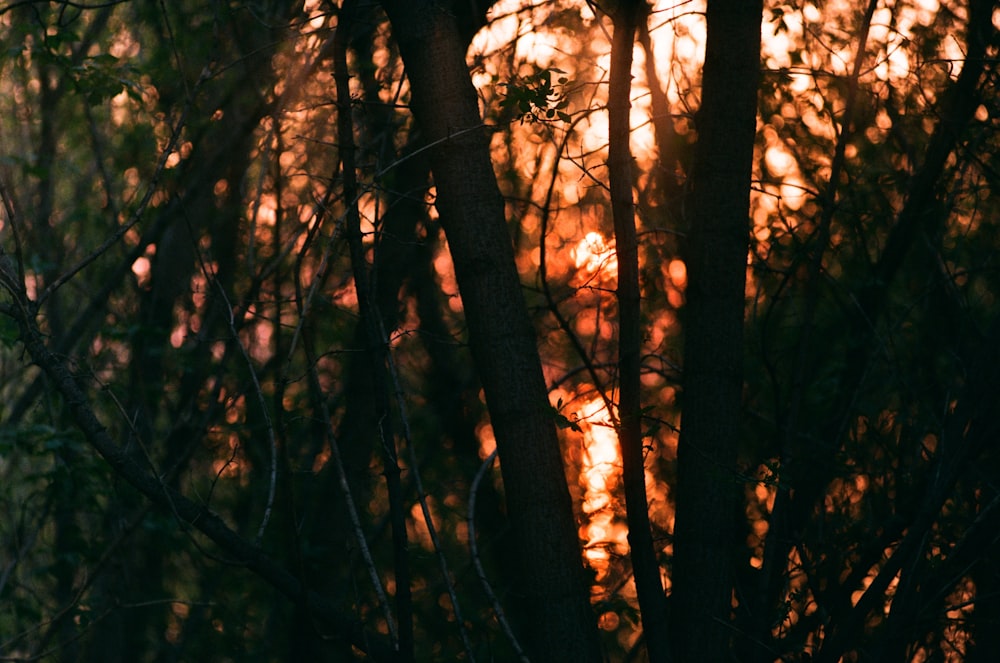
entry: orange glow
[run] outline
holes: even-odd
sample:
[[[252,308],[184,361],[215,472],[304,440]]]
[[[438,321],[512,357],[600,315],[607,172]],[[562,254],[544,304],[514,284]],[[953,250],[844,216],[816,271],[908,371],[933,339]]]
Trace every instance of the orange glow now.
[[[579,242],[572,253],[579,275],[584,281],[597,274],[602,279],[611,279],[617,277],[617,257],[613,242],[608,242],[599,232],[589,232]]]
[[[407,520],[407,529],[409,541],[418,543],[424,550],[430,552],[434,550],[433,542],[431,538],[421,505],[415,502],[410,509],[410,516]],[[441,524],[440,516],[438,515],[435,500],[429,496],[426,498],[432,521],[436,530],[440,530]]]
[[[669,277],[673,285],[677,288],[682,289],[686,286],[687,282],[686,265],[681,259],[675,259],[670,261],[668,268]]]
[[[248,210],[248,217],[256,213],[255,222],[261,226],[273,227],[276,221],[278,206],[276,198],[273,194],[262,194],[257,201],[252,201]],[[260,232],[260,227],[257,232]]]
[[[150,272],[151,268],[150,260],[146,256],[141,256],[132,264],[132,272],[136,277],[138,284],[142,289],[148,286],[151,278]]]
[[[617,629],[620,623],[620,619],[616,612],[605,612],[600,615],[598,622],[599,627],[603,630],[608,631],[613,631]]]
[[[325,466],[332,456],[332,449],[329,443],[326,442],[320,452],[315,456],[311,470],[313,474],[319,473]]]
[[[263,366],[273,355],[273,350],[272,341],[274,333],[274,328],[272,322],[265,320],[260,320],[253,327],[247,347],[249,353],[253,359]]]
[[[187,330],[186,326],[182,324],[178,324],[171,332],[169,341],[171,346],[176,349],[180,348],[182,346],[187,335]]]
[[[615,555],[624,555],[628,553],[627,530],[624,523],[616,513],[617,499],[616,495],[621,479],[621,459],[618,439],[602,400],[596,398],[582,404],[577,410],[576,414],[583,432],[583,446],[580,473],[580,483],[584,490],[582,510],[588,522],[581,528],[581,536],[584,540],[584,555],[592,569],[596,572],[596,581],[601,582],[607,575],[611,558]]]
[[[946,614],[950,621],[944,630],[940,644],[945,654],[945,660],[949,663],[961,663],[965,658],[965,653],[974,640],[965,625],[970,621],[974,612],[976,603],[977,589],[973,580],[967,577],[962,580],[946,600],[945,605],[951,606]]]
[[[448,306],[453,312],[461,313],[463,309],[461,298],[459,294],[457,281],[450,253],[447,248],[446,242],[442,242],[444,244],[436,254],[433,260],[434,267],[440,281],[440,287],[442,291],[448,298]]]
[[[153,87],[171,72],[147,58],[160,41],[116,18],[91,48],[135,63],[133,86],[93,106],[90,127],[73,121],[76,103],[59,106],[60,143],[50,222],[38,236],[63,241],[71,266],[127,221],[150,189],[151,205],[190,200],[192,234],[199,256],[160,240],[161,260],[179,259],[176,298],[161,311],[170,345],[162,347],[164,397],[151,423],[169,423],[172,409],[215,417],[188,469],[204,475],[179,485],[194,495],[210,471],[224,493],[251,475],[242,440],[254,445],[254,490],[267,462],[256,395],[279,414],[293,472],[331,473],[332,447],[309,428],[318,416],[335,431],[354,419],[353,359],[365,351],[352,337],[360,309],[343,232],[349,204],[357,204],[373,282],[390,304],[385,326],[394,360],[392,418],[412,426],[415,445],[442,444],[427,460],[433,483],[432,518],[451,544],[468,542],[465,512],[469,469],[457,452],[485,459],[498,448],[482,393],[439,394],[475,383],[466,322],[449,247],[439,226],[432,172],[414,172],[430,151],[413,153],[418,126],[397,42],[384,13],[372,14],[365,49],[354,43],[348,54],[359,194],[346,197],[336,98],[327,38],[338,28],[340,3],[304,0],[303,13],[275,43],[256,44],[265,71],[249,98],[213,93],[245,64],[238,57],[212,62],[190,94],[211,102],[189,125],[175,129],[180,89]],[[967,4],[922,0],[877,3],[867,41],[859,45],[861,3],[843,0],[766,3],[749,211],[744,404],[747,418],[739,439],[739,560],[761,570],[769,543],[782,538],[767,571],[781,576],[777,610],[758,625],[779,639],[774,650],[815,651],[838,625],[823,602],[854,572],[866,579],[843,590],[855,605],[883,567],[845,544],[859,530],[890,536],[885,523],[914,509],[898,508],[965,432],[938,423],[965,415],[957,403],[968,380],[936,380],[965,364],[964,348],[911,374],[909,355],[897,363],[896,347],[923,334],[921,315],[933,316],[938,296],[960,295],[971,335],[998,302],[988,230],[996,188],[988,176],[978,181],[958,169],[980,144],[996,148],[996,101],[982,94],[970,128],[944,166],[954,179],[942,183],[940,264],[929,274],[949,287],[929,289],[907,271],[871,322],[881,344],[875,354],[857,353],[838,316],[865,313],[860,291],[887,248],[932,134],[941,127],[949,86],[967,61]],[[591,596],[610,661],[638,639],[619,443],[612,421],[619,392],[617,258],[608,185],[608,89],[612,23],[599,4],[573,0],[498,0],[466,54],[523,287],[551,400],[562,414],[560,440],[584,563],[594,571]],[[641,287],[641,392],[648,512],[666,589],[670,586],[678,434],[683,391],[680,383],[688,277],[684,239],[698,216],[690,205],[700,114],[707,0],[652,0],[649,17],[650,51],[635,42],[629,117]],[[154,286],[154,244],[130,264],[134,280],[107,296],[104,322],[63,357],[71,361],[109,384],[143,378],[130,344],[146,328],[141,320],[118,336],[109,330],[162,298],[133,296]],[[912,657],[958,660],[972,630],[978,577],[960,578],[938,615],[934,636],[913,647]],[[29,164],[43,114],[30,114],[45,80],[28,70],[2,79],[13,112],[0,137],[24,148],[4,169]],[[546,68],[557,69],[564,114],[522,123],[505,115],[504,90]],[[946,502],[926,540],[926,567],[953,553],[951,534],[972,522],[993,496],[983,483],[974,500]],[[415,553],[414,597],[433,606],[443,586],[422,569],[430,546],[424,515],[408,491],[403,509]],[[379,460],[361,459],[350,483],[366,484],[357,503],[366,533],[390,511]],[[842,387],[853,356],[865,358],[864,393],[851,401],[846,439],[825,440],[830,404],[848,404],[848,392],[827,403],[824,390]],[[215,276],[224,265],[226,294],[241,313],[235,332],[261,378],[252,387],[240,360],[231,361],[233,334],[207,303],[221,304]],[[26,262],[28,295],[36,299],[62,270],[56,261]],[[102,285],[106,258],[64,286],[62,306]],[[773,513],[780,489],[815,499],[798,524]],[[146,212],[121,241],[126,250],[159,235],[148,232],[174,216]],[[378,264],[379,243],[421,248],[409,264]],[[874,392],[892,365],[894,384],[914,384],[913,398],[876,399]],[[33,213],[44,168],[21,174],[25,210]],[[925,373],[949,395],[929,409],[920,401]],[[213,364],[196,392],[187,388],[192,357]],[[78,156],[87,134],[109,153],[92,165]],[[826,457],[815,493],[801,490],[809,462]],[[897,577],[872,612],[873,621],[890,614]],[[256,118],[257,95],[272,113],[243,130],[245,118]],[[407,225],[386,225],[389,209],[406,209]],[[653,129],[673,129],[661,156]],[[212,202],[227,212],[223,227],[212,222]],[[38,312],[43,327],[72,321]],[[345,445],[367,440],[346,426]],[[40,57],[37,44],[10,61]],[[233,139],[234,150],[217,158],[213,150]],[[502,492],[502,479],[494,464],[488,479]],[[385,634],[386,624],[366,613],[364,619]],[[152,185],[161,158],[170,171]],[[70,82],[57,66],[50,83]],[[214,505],[231,518],[225,494]],[[59,329],[45,329],[46,342],[59,340]],[[216,404],[211,395],[222,384],[229,389]],[[860,51],[859,79],[850,80]],[[446,425],[462,423],[461,438]]]
[[[218,444],[216,457],[212,462],[212,470],[216,476],[224,478],[239,478],[241,485],[249,480],[249,462],[245,456],[239,436],[234,432],[224,433],[221,429],[215,428],[210,431],[210,436],[216,440]]]
[[[808,587],[808,576],[802,569],[802,561],[797,549],[793,548],[789,554],[787,569],[788,587],[785,600],[788,607],[787,613],[782,621],[774,626],[772,632],[777,638],[785,631],[795,625],[800,619],[807,605],[814,602],[811,592]]]
[[[476,428],[476,436],[480,443],[479,454],[481,460],[484,460],[496,450],[496,441],[493,432],[492,425],[488,422],[481,422]]]

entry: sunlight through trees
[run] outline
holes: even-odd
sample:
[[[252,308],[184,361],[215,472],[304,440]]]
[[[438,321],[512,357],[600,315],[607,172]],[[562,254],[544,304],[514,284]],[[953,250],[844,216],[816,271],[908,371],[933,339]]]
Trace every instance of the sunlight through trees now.
[[[1000,216],[1000,10],[992,0],[471,0],[341,0],[176,2],[0,0],[0,642],[0,659],[80,661],[508,661],[995,661],[1000,654],[1000,425]]]

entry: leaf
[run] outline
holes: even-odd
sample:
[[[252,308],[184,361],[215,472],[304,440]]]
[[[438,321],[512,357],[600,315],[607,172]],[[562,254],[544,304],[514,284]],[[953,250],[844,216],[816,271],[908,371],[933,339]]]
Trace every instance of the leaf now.
[[[578,423],[568,418],[553,406],[549,405],[549,413],[555,421],[557,427],[561,429],[570,429],[576,432],[582,432],[582,430]]]

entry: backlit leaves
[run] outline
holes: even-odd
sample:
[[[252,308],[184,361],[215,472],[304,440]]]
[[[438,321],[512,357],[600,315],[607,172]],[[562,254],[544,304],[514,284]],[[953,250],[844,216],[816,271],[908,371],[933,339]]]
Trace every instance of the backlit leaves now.
[[[567,123],[572,121],[571,116],[564,110],[569,106],[569,101],[565,94],[565,88],[570,82],[561,69],[549,68],[525,77],[517,77],[506,82],[496,84],[503,87],[506,93],[499,104],[505,116],[509,114],[521,122],[544,122],[558,119]],[[554,84],[552,78],[553,74],[559,75]]]

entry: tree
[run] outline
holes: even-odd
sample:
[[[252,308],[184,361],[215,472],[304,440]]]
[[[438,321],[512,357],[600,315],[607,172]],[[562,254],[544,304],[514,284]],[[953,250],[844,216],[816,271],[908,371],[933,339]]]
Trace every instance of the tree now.
[[[503,209],[474,92],[467,71],[457,23],[446,10],[432,3],[393,2],[385,4],[410,79],[413,113],[432,149],[431,166],[437,191],[436,205],[448,240],[469,328],[470,345],[484,389],[504,475],[504,492],[519,547],[519,596],[529,617],[530,653],[544,660],[597,660],[599,656],[586,594],[581,557],[553,419],[548,412],[548,402],[534,335],[522,295]]]
[[[685,256],[688,278],[684,350],[681,436],[678,447],[677,519],[674,534],[673,648],[676,660],[692,660],[701,656],[711,660],[724,660],[730,650],[729,616],[732,593],[732,552],[734,547],[737,474],[736,464],[741,425],[743,374],[743,320],[746,271],[748,205],[755,125],[760,43],[760,2],[708,2],[705,64],[702,79],[702,102],[697,115],[698,140],[691,175],[691,206],[693,210]]]
[[[618,359],[619,396],[617,410],[617,433],[621,450],[623,480],[627,515],[629,547],[647,650],[651,661],[668,661],[667,613],[659,566],[650,530],[642,437],[641,364],[641,297],[639,277],[638,243],[633,202],[630,139],[630,101],[632,60],[638,22],[647,19],[646,2],[625,2],[611,10],[614,27],[609,75],[608,110],[609,122],[608,176],[618,269],[617,299],[619,336]]]
[[[995,650],[997,530],[997,267],[997,32],[993,2],[743,3],[493,3],[224,2],[211,5],[179,3],[0,2],[0,200],[0,561],[0,658],[46,660],[617,660],[909,660],[989,660]]]

